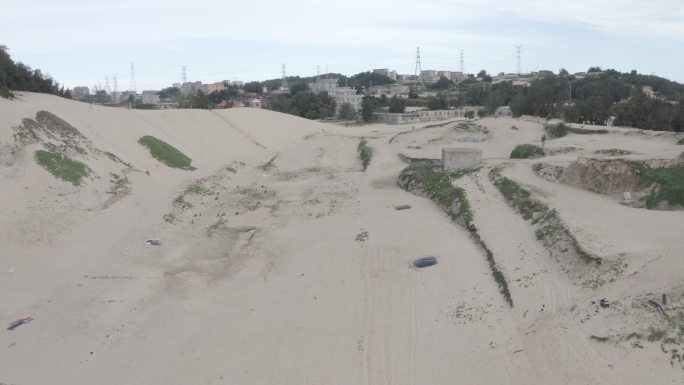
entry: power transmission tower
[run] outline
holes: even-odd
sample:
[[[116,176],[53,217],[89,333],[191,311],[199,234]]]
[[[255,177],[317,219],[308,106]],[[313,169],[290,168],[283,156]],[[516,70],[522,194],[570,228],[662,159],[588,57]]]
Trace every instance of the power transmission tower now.
[[[465,75],[464,64],[464,51],[462,50],[460,50],[460,71],[462,76]]]
[[[317,65],[317,81],[320,81],[320,65]]]
[[[186,83],[187,79],[186,74],[186,65],[182,66],[182,81],[181,85]]]
[[[117,74],[112,74],[113,80],[113,92],[116,93],[118,92],[118,78]]]
[[[131,63],[130,78],[130,91],[136,92],[136,83],[135,76],[134,65],[135,64]]]
[[[425,89],[425,87],[422,75],[421,59],[420,54],[420,47],[417,47],[415,71],[414,76],[415,74],[414,86],[420,79],[420,83],[423,89]]]
[[[286,66],[284,62],[282,65],[281,90],[285,90],[287,89],[286,70]]]
[[[107,94],[111,94],[110,93],[109,76],[105,76],[105,90]]]
[[[521,73],[521,47],[522,49],[523,45],[516,45],[517,55],[517,74],[520,75]]]

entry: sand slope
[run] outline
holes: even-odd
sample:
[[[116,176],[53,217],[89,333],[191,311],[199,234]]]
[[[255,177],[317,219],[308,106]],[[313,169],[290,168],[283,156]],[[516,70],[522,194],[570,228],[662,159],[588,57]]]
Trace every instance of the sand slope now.
[[[35,320],[12,331],[0,330],[0,384],[188,384],[455,384],[606,384],[681,383],[683,368],[655,343],[620,339],[633,332],[645,333],[663,321],[642,303],[665,292],[682,307],[684,267],[681,257],[684,212],[649,211],[620,206],[615,199],[539,178],[530,169],[535,160],[509,161],[507,156],[516,144],[538,142],[543,128],[534,120],[482,119],[465,131],[455,122],[443,125],[341,127],[257,109],[139,111],[91,106],[46,95],[28,93],[13,101],[0,99],[0,143],[10,144],[14,126],[46,109],[80,130],[98,150],[114,153],[131,168],[94,153],[81,157],[98,175],[79,187],[57,180],[34,162],[32,155],[42,144],[31,144],[15,155],[4,154],[0,177],[0,320],[6,323],[30,315]],[[451,222],[435,204],[397,188],[395,179],[404,166],[397,154],[438,159],[442,146],[482,147],[485,159],[483,170],[458,181],[470,198],[481,234],[509,280],[515,308],[504,303],[482,254],[462,228]],[[564,220],[584,246],[605,259],[626,263],[625,271],[595,288],[569,276],[536,239],[533,228],[511,209],[486,176],[491,167],[505,164],[504,175],[532,187]],[[682,150],[669,135],[616,128],[608,135],[574,135],[546,142],[548,147],[576,147],[543,161],[561,165],[602,148],[622,148],[637,152],[632,158],[675,157]],[[194,160],[195,172],[171,169],[158,162],[136,141],[145,134],[168,141]],[[363,174],[355,149],[362,136],[375,150],[369,169]],[[111,201],[111,173],[128,177],[130,192]],[[410,267],[411,259],[436,254],[439,264],[421,271]],[[614,305],[602,310],[590,302],[609,297]],[[608,273],[582,267],[588,280]],[[202,185],[202,194],[185,193],[188,185]],[[145,240],[161,238],[163,246],[145,246]],[[598,343],[591,336],[612,336],[610,342]],[[456,142],[462,137],[479,137],[481,142]],[[395,211],[397,204],[411,204],[411,210]],[[179,196],[191,207],[173,204]]]

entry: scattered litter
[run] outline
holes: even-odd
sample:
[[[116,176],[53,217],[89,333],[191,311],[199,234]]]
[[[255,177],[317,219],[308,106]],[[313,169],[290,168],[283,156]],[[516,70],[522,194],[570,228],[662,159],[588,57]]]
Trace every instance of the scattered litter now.
[[[606,308],[610,307],[610,304],[608,300],[604,298],[602,298],[599,303],[602,308]]]
[[[162,245],[162,241],[158,239],[150,239],[145,242],[145,245],[153,245],[160,246]]]
[[[403,205],[401,205],[395,206],[395,209],[398,210],[402,210],[411,209],[412,206],[407,204]]]
[[[668,315],[667,314],[660,304],[653,300],[648,300],[647,303],[648,304],[654,308],[656,309],[656,310],[662,317],[667,318],[668,318]]]
[[[419,268],[423,268],[431,266],[436,264],[438,259],[434,256],[427,256],[429,257],[425,257],[414,260],[412,264],[416,267]]]
[[[245,231],[249,234],[249,236],[248,240],[251,240],[254,236],[257,230],[254,228],[252,228]]]
[[[6,329],[9,330],[13,330],[19,326],[20,326],[29,322],[33,320],[33,318],[31,317],[25,317],[27,318],[18,319],[14,321],[9,324],[10,326]]]
[[[471,222],[467,224],[467,226],[468,230],[472,232],[476,232],[477,231],[477,227],[475,223]]]

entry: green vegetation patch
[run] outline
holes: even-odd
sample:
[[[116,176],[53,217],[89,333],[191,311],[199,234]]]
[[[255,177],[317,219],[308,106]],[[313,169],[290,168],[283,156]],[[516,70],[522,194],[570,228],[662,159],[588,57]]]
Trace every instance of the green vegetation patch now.
[[[451,182],[469,173],[477,171],[477,169],[452,172],[446,172],[430,163],[425,163],[419,162],[410,165],[402,171],[399,177],[399,183],[401,188],[407,191],[422,191],[425,196],[439,204],[447,213],[452,220],[456,221],[462,219],[464,224],[473,220],[473,213],[466,196],[465,191],[461,188],[454,186]]]
[[[358,148],[359,158],[361,159],[363,166],[363,171],[365,172],[372,158],[373,154],[373,150],[368,144],[367,139],[363,139],[358,143]]]
[[[567,124],[563,123],[559,123],[557,124],[546,124],[544,127],[546,134],[550,139],[557,138],[565,136],[570,132],[570,128]]]
[[[684,166],[680,165],[662,168],[652,168],[641,162],[630,162],[631,166],[640,177],[646,186],[652,186],[651,193],[641,198],[644,201],[647,208],[652,209],[656,208],[661,202],[665,201],[672,205],[679,205],[684,206]]]
[[[525,159],[530,158],[537,155],[543,155],[543,151],[540,147],[530,144],[521,144],[517,145],[511,153],[510,158],[515,159]]]
[[[191,164],[192,160],[177,149],[169,144],[159,139],[152,136],[147,135],[142,137],[137,142],[148,148],[152,156],[169,167],[182,169],[185,170],[196,170]]]
[[[35,152],[34,157],[37,163],[57,178],[71,183],[76,186],[80,185],[83,178],[89,176],[92,172],[90,168],[80,161],[74,160],[63,154],[41,150]]]

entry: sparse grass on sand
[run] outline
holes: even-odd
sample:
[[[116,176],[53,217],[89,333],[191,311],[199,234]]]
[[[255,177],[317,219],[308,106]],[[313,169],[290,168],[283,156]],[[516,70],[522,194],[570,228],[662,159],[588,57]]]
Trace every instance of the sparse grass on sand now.
[[[278,155],[275,155],[266,163],[258,167],[260,169],[264,171],[268,171],[274,168],[275,166],[275,161]]]
[[[152,136],[147,135],[142,137],[137,142],[148,148],[152,156],[169,167],[182,169],[185,170],[196,170],[191,164],[192,160],[177,149],[165,142]]]
[[[37,163],[49,172],[55,177],[71,183],[76,186],[80,185],[83,178],[91,174],[91,169],[86,165],[80,161],[74,160],[63,154],[41,150],[35,152],[34,157]]]
[[[399,184],[401,188],[412,193],[425,196],[437,203],[453,221],[467,227],[473,220],[474,215],[464,189],[453,185],[452,182],[470,173],[478,171],[480,169],[464,170],[452,172],[445,172],[430,162],[417,162],[411,164],[400,173]],[[493,276],[505,301],[513,308],[513,300],[505,276],[497,264],[491,251],[475,231],[472,235],[474,240],[481,248],[485,255]]]
[[[367,139],[363,139],[358,143],[358,148],[359,158],[361,159],[363,166],[363,171],[365,172],[372,158],[373,154],[373,150],[368,144]]]
[[[652,168],[641,162],[630,162],[630,164],[643,181],[646,186],[653,186],[650,194],[646,195],[643,199],[647,208],[652,209],[657,207],[661,202],[665,201],[672,205],[679,205],[684,206],[684,166],[680,165],[662,168]]]
[[[558,217],[555,210],[550,208],[540,201],[532,197],[532,193],[517,182],[505,177],[501,173],[501,168],[494,168],[489,172],[489,177],[492,182],[500,191],[510,206],[514,207],[525,220],[530,220],[533,225],[538,225],[535,234],[538,240],[549,250],[555,250],[561,248],[561,252],[567,251],[567,247],[561,247],[561,245],[566,245],[571,247],[575,254],[588,263],[600,264],[602,259],[591,254],[583,248],[575,237],[565,225]]]

